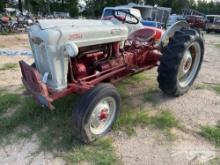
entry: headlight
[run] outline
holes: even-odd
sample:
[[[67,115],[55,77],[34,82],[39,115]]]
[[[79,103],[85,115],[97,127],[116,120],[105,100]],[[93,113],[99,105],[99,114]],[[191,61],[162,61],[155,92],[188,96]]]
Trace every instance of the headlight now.
[[[71,57],[73,57],[77,56],[79,50],[78,49],[77,45],[73,42],[69,42],[65,44],[64,48],[65,54],[66,54]]]

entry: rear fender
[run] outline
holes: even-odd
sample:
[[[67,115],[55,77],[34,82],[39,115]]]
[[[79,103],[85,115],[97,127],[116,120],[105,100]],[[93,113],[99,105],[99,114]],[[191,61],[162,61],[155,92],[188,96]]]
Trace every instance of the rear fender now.
[[[185,28],[189,27],[189,24],[185,21],[181,21],[177,22],[168,28],[163,34],[159,42],[158,46],[160,50],[161,50],[168,45],[170,37],[171,38],[172,38],[175,32],[183,28]]]

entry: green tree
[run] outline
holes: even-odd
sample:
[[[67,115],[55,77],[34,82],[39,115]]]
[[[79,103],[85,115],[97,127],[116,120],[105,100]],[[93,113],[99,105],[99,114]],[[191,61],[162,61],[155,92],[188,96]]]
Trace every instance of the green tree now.
[[[38,11],[45,13],[47,13],[47,6],[45,1],[43,0],[25,0],[25,8],[30,10],[32,12],[36,14]]]
[[[175,13],[181,14],[181,9],[185,8],[189,8],[190,4],[189,6],[189,1],[185,0],[186,1],[181,0],[183,1],[175,0],[173,0],[172,4],[171,8],[172,6],[172,12]]]
[[[198,0],[198,3],[195,3],[195,0],[145,0],[145,4],[148,5],[153,5],[157,4],[159,6],[168,7],[172,8],[172,12],[175,13],[181,13],[181,9],[184,8],[190,8],[195,9],[203,13],[208,14],[220,14],[220,6],[219,4],[212,1],[202,0]],[[46,14],[52,13],[54,11],[60,11],[69,12],[72,17],[77,17],[78,15],[77,0],[62,0],[59,2],[55,2],[48,0],[25,0],[24,3],[24,7],[34,13],[36,13],[39,11]],[[87,0],[87,4],[86,9],[82,14],[84,16],[89,17],[96,18],[100,17],[102,12],[104,8],[105,7],[110,6],[108,7],[114,6],[123,5],[127,4],[131,2],[136,3],[140,2],[140,0]],[[5,6],[6,0],[0,0],[0,10],[2,10]]]
[[[4,11],[3,10],[5,7],[6,1],[4,0],[0,0],[0,11]]]
[[[197,8],[196,7],[196,3],[195,0],[189,0],[189,7],[193,9]]]
[[[68,4],[69,7],[68,12],[69,12],[71,17],[77,17],[79,13],[78,10],[77,6],[78,2],[78,0],[69,0],[68,2],[69,6]]]
[[[197,3],[196,9],[201,12],[207,14],[219,14],[220,16],[220,4],[216,2],[212,1],[209,2],[205,0],[198,0],[198,5]]]

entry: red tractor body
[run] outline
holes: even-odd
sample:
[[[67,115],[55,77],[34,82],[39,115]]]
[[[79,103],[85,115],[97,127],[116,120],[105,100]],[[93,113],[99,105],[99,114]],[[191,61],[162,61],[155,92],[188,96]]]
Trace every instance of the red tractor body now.
[[[109,82],[114,83],[129,75],[152,68],[158,65],[159,58],[163,54],[155,47],[155,43],[159,41],[163,32],[162,30],[155,28],[145,28],[135,31],[130,35],[125,43],[123,50],[120,47],[120,42],[111,43],[104,46],[98,44],[94,50],[94,46],[90,47],[84,47],[80,48],[81,53],[83,53],[83,57],[77,60],[75,59],[70,60],[68,66],[68,86],[65,90],[57,91],[52,89],[43,82],[39,73],[36,69],[28,65],[23,61],[20,62],[20,65],[23,77],[22,80],[27,88],[33,95],[36,101],[42,105],[47,106],[52,109],[54,108],[51,103],[56,100],[69,94],[74,93],[81,93],[85,92],[99,83],[104,82]],[[100,61],[107,58],[110,59],[106,61]]]

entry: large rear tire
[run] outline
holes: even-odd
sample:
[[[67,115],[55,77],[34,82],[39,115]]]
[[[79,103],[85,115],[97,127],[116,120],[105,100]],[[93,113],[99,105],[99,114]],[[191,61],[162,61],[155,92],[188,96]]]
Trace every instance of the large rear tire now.
[[[182,95],[187,92],[192,85],[200,69],[203,60],[204,50],[204,42],[202,37],[200,33],[193,29],[182,29],[175,32],[173,37],[165,48],[163,52],[163,56],[161,57],[160,64],[158,68],[158,81],[160,89],[167,94],[174,96],[178,96]]]
[[[108,132],[109,132],[119,113],[120,105],[120,96],[115,87],[110,84],[106,84],[104,83],[98,85],[84,94],[80,99],[75,109],[74,109],[72,114],[73,130],[77,138],[85,143],[89,143],[96,140],[98,138],[103,136]]]

